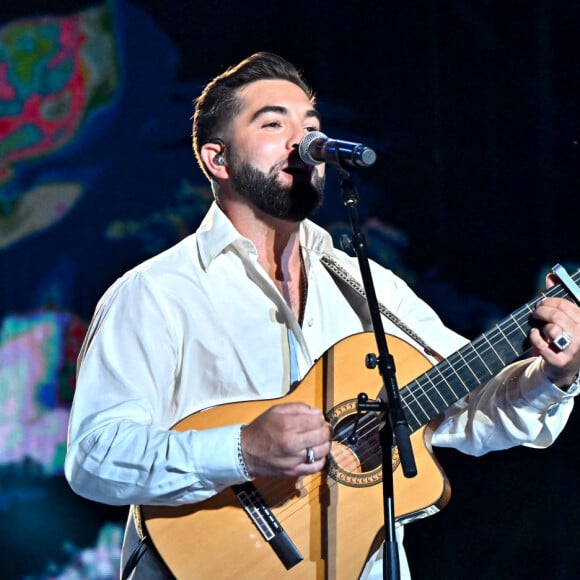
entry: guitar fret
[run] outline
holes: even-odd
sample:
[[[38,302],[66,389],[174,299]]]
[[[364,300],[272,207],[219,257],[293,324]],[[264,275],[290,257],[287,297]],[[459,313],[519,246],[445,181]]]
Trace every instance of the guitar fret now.
[[[502,359],[500,355],[496,349],[487,337],[484,334],[484,339],[490,347],[491,350],[495,355],[498,359],[502,366],[505,366],[506,362]]]
[[[417,418],[418,411],[417,407],[422,408],[419,404],[416,396],[414,391],[406,389],[402,391],[401,397],[406,407],[407,411],[411,413],[412,417],[415,421],[418,421],[418,416]],[[412,398],[414,401],[405,401],[405,398]],[[417,413],[414,411],[417,410]],[[409,417],[406,419],[409,420]]]
[[[424,374],[422,378],[424,382],[430,384],[430,387],[424,388],[421,384],[420,380],[416,380],[403,390],[404,395],[403,400],[412,395],[415,404],[411,404],[409,411],[411,411],[413,422],[407,417],[411,430],[414,431],[430,420],[430,418],[436,416],[440,411],[449,406],[446,400],[428,372]],[[419,398],[426,399],[433,410],[431,413],[427,412],[424,406],[419,403]],[[442,404],[436,404],[430,396],[431,392],[435,393],[440,399]],[[417,396],[415,391],[419,391],[419,396]]]
[[[478,348],[475,348],[475,340],[470,346],[473,353],[475,353],[476,357],[470,364],[470,365],[474,371],[474,373],[478,378],[479,382],[491,377],[494,374],[492,369],[488,366],[482,357],[480,353]],[[481,342],[481,338],[476,340]]]
[[[415,430],[426,424],[438,414],[482,383],[494,376],[506,365],[526,352],[529,347],[527,339],[531,326],[530,317],[539,301],[546,297],[561,297],[572,300],[569,294],[561,284],[557,284],[533,300],[525,304],[491,329],[457,351],[403,388],[402,393],[407,412],[411,414],[413,421],[409,421],[410,427]],[[580,282],[580,269],[572,277],[575,283]]]
[[[515,356],[519,356],[519,354],[517,350],[509,338],[509,337],[504,331],[501,326],[502,325],[497,325],[497,328],[502,335],[504,339],[504,340],[514,352]]]
[[[411,430],[414,431],[420,427],[425,422],[425,418],[429,416],[425,412],[421,413],[421,408],[413,392],[409,389],[405,389],[403,395],[403,400],[407,414],[407,421]],[[411,402],[405,401],[405,395],[409,395],[413,397],[413,401]],[[421,391],[421,393],[425,394],[425,391]],[[408,415],[409,411],[411,416]]]
[[[445,404],[447,402],[443,397],[440,390],[439,390],[434,382],[428,374],[425,379],[432,384],[433,388],[434,389],[429,389],[429,391],[434,391],[438,396],[442,403]],[[439,410],[441,407],[441,405],[437,405],[430,400],[435,410]]]
[[[466,393],[470,391],[469,390],[468,386],[462,378],[458,368],[452,364],[450,363],[448,366],[457,378],[461,383],[461,385]],[[464,364],[464,367],[467,366],[463,360]]]
[[[429,416],[424,406],[420,403],[419,399],[426,399],[433,409],[437,411],[437,406],[433,402],[427,393],[432,389],[426,389],[421,387],[420,392],[420,396],[414,398],[421,411],[423,417]],[[427,375],[425,375],[425,379],[429,382],[435,387],[431,380],[431,378]],[[439,391],[435,388],[435,392],[439,394]],[[419,382],[417,386],[420,386]],[[415,396],[413,392],[413,396]]]
[[[434,368],[434,372],[438,373],[441,378],[447,387],[455,397],[459,398],[461,396],[453,389],[452,384],[448,379],[446,379],[442,372],[442,367],[445,367],[445,370],[449,369],[453,370],[453,369],[447,360],[445,365],[438,365]]]
[[[407,403],[403,397],[404,407],[405,407],[407,423],[411,431],[414,432],[422,426],[428,422],[428,418],[422,417],[418,417],[416,413],[413,411],[413,407],[415,407],[415,405]],[[408,416],[410,412],[411,416]]]
[[[461,350],[459,350],[453,355],[451,356],[455,356],[460,357],[462,361],[464,366],[463,368],[468,370],[470,376],[477,381],[479,378],[468,363],[467,362],[463,355]],[[469,377],[466,377],[466,381],[461,381],[466,385],[468,385],[473,384],[471,380],[469,380]]]
[[[515,316],[515,313],[510,316],[510,317],[516,324],[520,330],[521,330],[522,334],[527,335],[527,329],[529,328],[529,324],[527,323],[523,326],[521,325]],[[530,306],[527,304],[522,308],[527,308],[528,312],[531,314],[533,311]]]
[[[519,356],[519,351],[515,344],[510,339],[510,330],[511,326],[508,322],[504,324],[497,324],[490,332],[483,336],[500,363],[499,365],[493,364],[493,360],[489,362],[493,371],[497,372],[511,360],[513,360],[513,356]],[[514,339],[522,338],[517,335]]]

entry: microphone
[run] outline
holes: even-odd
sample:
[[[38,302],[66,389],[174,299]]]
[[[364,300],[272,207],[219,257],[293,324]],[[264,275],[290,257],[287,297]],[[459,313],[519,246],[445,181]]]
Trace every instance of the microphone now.
[[[376,153],[371,149],[362,144],[330,139],[324,133],[317,131],[313,131],[306,134],[301,140],[298,147],[299,155],[303,162],[312,165],[317,165],[323,163],[328,163],[340,166],[346,165],[354,167],[367,167],[372,165],[376,160]]]

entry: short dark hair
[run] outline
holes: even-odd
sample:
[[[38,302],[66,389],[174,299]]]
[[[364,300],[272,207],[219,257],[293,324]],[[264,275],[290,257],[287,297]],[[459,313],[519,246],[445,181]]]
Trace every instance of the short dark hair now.
[[[304,79],[301,72],[292,64],[278,55],[267,52],[258,52],[247,58],[238,64],[230,67],[224,72],[216,77],[206,86],[201,94],[195,101],[195,110],[193,118],[193,149],[198,162],[201,168],[211,182],[212,177],[203,163],[201,156],[201,147],[212,139],[219,138],[241,108],[241,102],[238,96],[239,89],[244,86],[253,82],[266,79],[277,80],[285,80],[297,84],[314,103],[314,94],[311,88]]]

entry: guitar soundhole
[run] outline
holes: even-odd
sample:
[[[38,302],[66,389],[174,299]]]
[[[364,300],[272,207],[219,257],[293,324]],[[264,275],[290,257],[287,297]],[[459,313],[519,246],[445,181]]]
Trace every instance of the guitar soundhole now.
[[[373,485],[380,482],[382,478],[382,455],[379,437],[379,430],[380,424],[376,413],[368,413],[363,415],[357,420],[356,400],[348,400],[335,407],[326,415],[333,429],[333,440],[328,467],[329,475],[343,484],[356,487]],[[396,446],[393,450],[393,471],[398,463],[398,456]]]

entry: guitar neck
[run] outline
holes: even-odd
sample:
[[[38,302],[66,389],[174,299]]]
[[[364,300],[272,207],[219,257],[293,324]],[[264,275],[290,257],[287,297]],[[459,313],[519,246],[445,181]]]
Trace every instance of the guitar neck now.
[[[492,328],[404,387],[400,392],[402,402],[410,429],[414,432],[428,423],[447,408],[462,398],[478,386],[492,377],[504,367],[522,356],[530,349],[528,334],[534,323],[531,315],[540,299],[544,297],[558,297],[571,299],[566,290],[561,284],[557,284],[538,297],[522,306]],[[580,269],[573,277],[576,283],[580,277]]]

